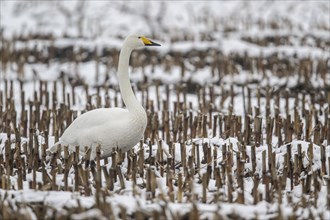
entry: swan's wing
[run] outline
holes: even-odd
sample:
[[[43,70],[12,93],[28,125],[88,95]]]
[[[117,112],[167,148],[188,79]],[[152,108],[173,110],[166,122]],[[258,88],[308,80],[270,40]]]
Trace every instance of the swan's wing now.
[[[127,109],[117,108],[102,108],[100,109],[96,109],[85,113],[81,115],[73,121],[71,125],[67,128],[59,140],[64,144],[71,145],[79,145],[78,139],[82,139],[82,135],[90,135],[94,131],[101,127],[106,125],[115,127],[121,124],[125,119],[126,121],[129,116]]]

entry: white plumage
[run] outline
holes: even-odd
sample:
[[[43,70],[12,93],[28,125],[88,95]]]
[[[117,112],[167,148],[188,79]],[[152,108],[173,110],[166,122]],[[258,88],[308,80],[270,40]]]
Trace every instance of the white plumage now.
[[[102,108],[93,110],[85,113],[76,118],[68,128],[64,132],[59,141],[48,150],[51,152],[55,152],[59,143],[63,146],[69,146],[69,151],[75,151],[75,147],[78,146],[81,152],[85,152],[85,146],[92,148],[91,156],[94,160],[96,156],[96,147],[100,145],[102,153],[102,157],[110,156],[114,148],[118,148],[125,152],[138,143],[143,136],[147,123],[147,118],[145,110],[136,98],[132,90],[128,74],[129,59],[132,51],[137,48],[145,46],[161,46],[142,36],[133,34],[135,35],[129,35],[125,40],[120,53],[118,68],[118,78],[121,95],[127,109],[119,108]]]

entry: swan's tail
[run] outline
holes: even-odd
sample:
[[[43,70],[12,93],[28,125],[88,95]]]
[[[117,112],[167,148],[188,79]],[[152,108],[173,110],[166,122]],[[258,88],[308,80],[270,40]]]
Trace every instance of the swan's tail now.
[[[58,147],[58,146],[62,143],[58,142],[56,143],[52,146],[46,150],[46,159],[47,163],[50,163],[53,157],[53,154],[57,151]]]
[[[60,141],[58,142],[56,142],[53,146],[46,150],[46,152],[48,155],[52,155],[51,154],[56,152],[58,148],[58,146],[62,143]]]

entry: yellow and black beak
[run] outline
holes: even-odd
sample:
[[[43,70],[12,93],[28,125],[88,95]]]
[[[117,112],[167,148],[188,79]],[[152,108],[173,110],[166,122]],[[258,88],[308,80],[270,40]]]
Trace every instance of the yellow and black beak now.
[[[146,46],[162,46],[159,44],[154,42],[143,36],[140,37],[143,42],[145,45]]]

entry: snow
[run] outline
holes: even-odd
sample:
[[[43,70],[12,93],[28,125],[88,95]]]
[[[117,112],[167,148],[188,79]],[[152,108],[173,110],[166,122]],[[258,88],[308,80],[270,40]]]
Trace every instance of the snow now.
[[[268,54],[277,51],[289,56],[295,53],[302,56],[323,57],[329,57],[328,51],[310,46],[287,45],[276,48],[272,46],[262,47],[243,41],[241,37],[253,36],[253,37],[282,36],[290,34],[300,38],[308,34],[312,37],[328,38],[330,33],[318,27],[330,28],[330,16],[328,12],[330,8],[329,2],[323,1],[306,1],[302,2],[292,1],[284,2],[280,1],[214,2],[147,2],[139,2],[133,1],[128,4],[123,2],[87,1],[72,1],[68,2],[54,1],[40,2],[42,1],[30,2],[1,1],[1,27],[3,28],[5,37],[33,32],[44,33],[49,33],[57,37],[53,45],[61,47],[72,45],[79,47],[95,48],[95,46],[120,48],[120,38],[126,36],[127,32],[134,33],[142,33],[146,35],[157,35],[157,39],[163,39],[164,45],[160,50],[188,51],[194,49],[221,48],[227,55],[231,52],[247,52],[251,55],[258,56],[262,53]],[[184,33],[193,36],[197,39],[190,41],[169,42],[171,37],[181,37]],[[216,40],[209,42],[200,40],[200,33],[214,29],[212,36]],[[269,27],[272,22],[278,22],[281,26],[274,30]],[[39,41],[38,45],[49,45],[49,41]],[[234,28],[226,37],[225,28]],[[27,45],[34,46],[37,42],[30,41]],[[260,21],[265,22],[265,27],[261,26]],[[65,34],[75,39],[63,37]]]
[[[40,202],[55,209],[60,210],[65,207],[68,208],[78,206],[77,200],[79,200],[79,204],[89,210],[81,214],[74,215],[73,218],[92,216],[102,216],[98,210],[91,209],[95,203],[94,197],[83,197],[78,194],[80,193],[55,191],[38,191],[29,189],[27,184],[25,184],[24,190],[0,190],[0,197],[4,198],[5,194],[9,194],[12,202],[17,201],[31,203],[36,203]],[[283,204],[279,206],[262,201],[253,206],[253,198],[250,193],[253,186],[252,178],[246,178],[244,183],[245,187],[244,195],[247,203],[242,205],[226,203],[216,204],[207,204],[197,203],[198,210],[206,216],[212,216],[211,213],[218,212],[222,215],[235,214],[242,217],[243,212],[245,219],[253,219],[257,216],[260,218],[270,218],[274,215],[273,211],[280,209],[286,217],[292,213],[292,207]],[[132,196],[132,184],[127,181],[125,182],[127,189],[118,194],[111,194],[106,200],[114,207],[125,207],[126,212],[130,214],[138,209],[151,211],[161,209],[162,205],[162,201],[150,203],[146,198],[147,194],[139,189],[139,195]],[[210,148],[216,148],[218,153],[218,161],[222,161],[222,154],[221,150],[223,145],[227,146],[232,145],[234,156],[238,150],[238,140],[234,138],[224,139],[217,137],[211,138],[196,138],[186,145],[187,152],[191,152],[192,142],[200,146],[200,158],[203,157],[202,149],[203,143],[209,143]],[[278,172],[284,169],[284,157],[287,151],[287,146],[290,144],[292,155],[298,154],[297,148],[298,144],[302,146],[302,155],[307,154],[309,143],[304,141],[295,141],[279,147],[272,148],[272,152],[276,152],[276,165]],[[319,195],[317,210],[313,209],[314,213],[321,214],[325,217],[330,213],[326,207],[326,197],[321,196],[326,194],[326,186],[322,185]],[[172,213],[189,213],[191,209],[191,204],[184,204],[168,202],[166,205]],[[266,145],[262,145],[256,149],[257,166],[256,171],[260,177],[263,175],[261,166],[262,154],[264,150],[267,154],[268,149]],[[320,146],[313,144],[314,155],[313,160],[313,171],[321,170],[320,153]],[[298,202],[303,195],[301,185],[296,185],[292,191],[288,188],[286,191]],[[161,187],[157,191],[158,195],[168,190],[165,186],[166,177],[157,176],[158,183]],[[213,190],[217,191],[215,185],[215,180],[210,179],[208,190],[208,198],[211,199]],[[202,195],[202,186],[195,182],[192,191],[198,195]],[[175,158],[179,163],[181,158],[179,144],[177,145]],[[252,166],[251,162],[245,162],[245,173],[251,172]],[[6,140],[6,134],[0,134],[1,142],[0,149],[4,147],[4,143]],[[63,175],[57,175],[57,184],[62,185]],[[41,173],[37,172],[36,178],[38,182],[42,183]],[[307,158],[303,158],[304,168],[311,162]],[[260,193],[264,193],[264,184],[260,183],[259,188]],[[27,183],[32,179],[32,173],[27,174]],[[247,155],[251,155],[251,146],[247,146]],[[151,147],[155,154],[158,147],[156,144]],[[201,165],[201,172],[206,172],[206,166]],[[326,155],[330,155],[330,148],[326,148]],[[233,170],[236,170],[236,161],[234,159]],[[73,181],[74,175],[68,177],[73,179],[67,182]],[[125,163],[122,168],[125,173]],[[297,212],[303,212],[300,207]],[[290,179],[286,185],[290,186]],[[162,147],[166,150],[166,144]],[[174,192],[178,192],[175,186]],[[116,187],[120,188],[119,182]],[[137,150],[139,146],[134,147]],[[146,157],[149,154],[145,152]],[[304,176],[299,177],[304,179]],[[111,164],[111,158],[109,164]]]
[[[303,58],[310,58],[314,61],[330,59],[329,45],[317,45],[317,40],[329,40],[330,18],[330,1],[221,1],[202,1],[192,2],[186,1],[168,2],[149,1],[145,2],[135,1],[125,2],[113,1],[44,1],[0,1],[0,30],[6,40],[16,36],[26,37],[30,33],[51,34],[54,39],[45,39],[17,40],[10,50],[16,50],[35,47],[41,50],[51,46],[62,48],[73,46],[75,51],[81,48],[91,50],[113,49],[120,50],[123,38],[129,33],[140,33],[158,40],[162,45],[159,49],[159,56],[165,59],[168,52],[178,52],[186,55],[193,50],[208,52],[204,60],[213,61],[211,49],[226,56],[245,55],[254,58],[264,57],[265,59],[277,53],[280,59],[290,59],[293,63]],[[327,203],[326,175],[322,181],[317,205],[304,208],[300,204],[303,197],[313,200],[311,196],[303,194],[302,185],[296,185],[291,191],[289,179],[286,189],[282,192],[283,204],[269,203],[263,200],[254,205],[251,193],[253,186],[253,177],[244,179],[244,190],[245,204],[224,202],[212,203],[216,188],[215,181],[211,179],[208,186],[207,199],[210,204],[204,204],[199,201],[185,203],[188,197],[184,197],[184,203],[170,202],[167,195],[166,176],[162,177],[155,169],[157,183],[156,198],[152,201],[148,199],[148,192],[125,180],[126,190],[121,189],[119,183],[115,183],[115,190],[106,196],[106,202],[111,204],[114,213],[117,218],[122,207],[131,215],[137,210],[149,212],[165,209],[168,217],[174,217],[178,214],[189,214],[195,204],[203,218],[215,219],[214,212],[226,219],[230,215],[246,219],[270,219],[276,217],[279,209],[286,219],[294,213],[302,219],[309,218],[311,212],[315,218],[325,219],[330,216]],[[274,90],[284,87],[289,89],[299,85],[298,73],[287,77],[277,76],[267,69],[264,76],[256,71],[252,72],[244,70],[238,65],[238,73],[212,75],[212,68],[208,65],[195,70],[192,61],[187,59],[185,66],[187,70],[184,77],[181,76],[181,68],[173,65],[168,72],[161,66],[130,69],[132,82],[134,88],[147,77],[148,82],[160,81],[170,87],[170,109],[173,110],[173,102],[177,97],[173,88],[179,83],[190,81],[202,86],[215,85],[215,93],[222,93],[218,81],[227,90],[234,84],[234,91],[240,94],[234,98],[233,114],[245,117],[240,85],[249,83],[249,88],[270,87]],[[41,203],[63,213],[68,209],[80,206],[87,209],[83,212],[70,215],[72,219],[104,218],[102,211],[96,209],[95,188],[92,196],[83,196],[76,192],[31,190],[28,183],[33,179],[33,173],[27,173],[27,179],[23,183],[23,190],[17,190],[17,174],[10,177],[12,191],[0,189],[0,199],[6,204],[10,204],[22,213],[27,213],[31,219],[38,219],[29,206],[21,208],[15,203]],[[40,89],[36,79],[52,82],[59,81],[60,73],[65,72],[67,77],[80,78],[90,86],[90,94],[96,94],[94,86],[102,84],[108,70],[105,62],[99,62],[99,81],[95,76],[97,62],[91,61],[77,64],[53,60],[47,65],[31,59],[24,67],[24,89],[26,101],[33,100],[33,92]],[[309,142],[301,140],[296,140],[278,147],[278,139],[274,135],[271,149],[276,155],[276,165],[278,172],[283,171],[287,145],[291,146],[292,155],[297,154],[298,145],[302,145],[302,153],[308,155],[302,159],[305,167],[312,162],[311,172],[316,172],[321,169],[320,146],[313,144],[314,160],[309,162],[308,154]],[[203,143],[208,143],[211,148],[217,151],[218,161],[222,161],[222,146],[232,146],[234,152],[239,150],[239,141],[232,137],[224,139],[218,135],[214,137],[209,133],[208,137],[194,139],[186,144],[187,154],[191,153],[193,143],[200,146],[200,158],[203,154],[202,149]],[[13,80],[16,111],[20,113],[20,89],[16,71],[18,67],[13,63],[10,67],[0,72],[0,89],[4,92],[5,80]],[[71,107],[79,113],[86,108],[86,99],[83,87],[75,87],[77,103]],[[264,142],[256,148],[256,174],[262,175],[262,153],[268,154],[268,147]],[[330,82],[330,72],[326,72],[325,80],[313,72],[309,79],[313,88],[326,87],[326,81]],[[261,40],[269,37],[277,37],[282,39],[279,46],[273,43],[263,45],[251,42],[245,39]],[[224,101],[224,107],[220,109],[221,96],[217,96],[214,104],[217,108],[217,114],[226,114],[230,105],[229,98]],[[109,71],[110,77],[108,85],[117,85],[116,66],[111,66]],[[198,110],[198,99],[196,94],[189,94],[186,99],[193,104],[193,110]],[[192,187],[192,194],[202,196],[202,186],[196,180]],[[4,146],[8,135],[0,132],[0,154],[5,154]],[[175,142],[175,157],[178,163],[181,159],[180,143]],[[154,84],[148,88],[150,92],[150,100],[156,100],[156,88]],[[289,110],[291,114],[295,107],[302,108],[301,103],[295,106],[294,99],[289,98]],[[266,99],[261,97],[261,116],[264,120]],[[244,163],[245,173],[252,172],[252,161]],[[56,176],[56,185],[64,186],[62,173]],[[62,84],[58,83],[57,95],[62,103]],[[74,176],[71,169],[68,177],[69,186],[73,186]],[[257,191],[265,196],[265,184],[260,183]],[[36,171],[36,183],[42,183],[42,172]],[[161,100],[165,100],[165,89],[163,85],[159,88]],[[116,95],[116,89],[108,89],[109,95],[112,101]],[[15,135],[10,135],[11,149],[15,149]],[[330,155],[329,143],[324,142],[327,159]],[[291,195],[297,207],[293,208],[286,195]],[[156,156],[158,145],[152,145],[152,155]],[[127,159],[121,167],[123,173],[127,172]],[[322,106],[316,106],[317,110],[325,111],[329,104]],[[137,98],[142,101],[142,91],[136,91]],[[206,165],[201,165],[200,175],[206,172]],[[168,152],[169,146],[162,141],[162,148]],[[39,144],[47,140],[39,133]],[[50,146],[54,143],[54,136],[50,136],[48,142]],[[254,107],[257,101],[254,93],[251,102]],[[137,177],[137,184],[144,184],[143,178]],[[226,195],[227,185],[218,191]],[[247,155],[251,155],[251,146],[246,146]],[[21,143],[28,143],[28,138],[22,137]],[[280,115],[284,117],[285,109],[280,108]],[[209,37],[203,40],[203,33],[209,33]],[[307,172],[301,174],[300,179],[306,178]],[[133,150],[137,153],[140,146],[136,145]],[[284,107],[284,100],[280,99],[280,105]],[[178,187],[174,186],[174,193],[178,193]],[[273,22],[280,27],[270,27]],[[237,168],[235,159],[232,170]],[[46,217],[52,217],[52,213],[46,213]],[[49,93],[54,90],[49,84]],[[325,116],[319,119],[324,124]],[[271,112],[275,104],[271,101]],[[68,86],[65,92],[72,92]],[[233,194],[236,199],[238,190]],[[306,109],[312,108],[306,103]],[[146,156],[148,148],[145,142]],[[325,166],[329,175],[329,166]],[[177,172],[184,172],[181,167]],[[288,36],[288,41],[282,40]],[[100,95],[104,97],[104,90]],[[306,37],[305,43],[301,42]]]

